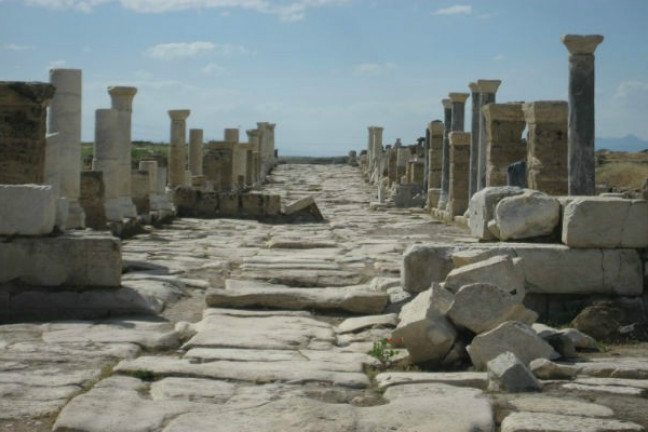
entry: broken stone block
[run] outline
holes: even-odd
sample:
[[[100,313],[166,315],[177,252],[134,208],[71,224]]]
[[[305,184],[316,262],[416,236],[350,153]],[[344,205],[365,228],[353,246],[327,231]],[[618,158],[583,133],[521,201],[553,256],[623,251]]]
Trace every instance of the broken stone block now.
[[[503,421],[501,427],[501,432],[517,432],[521,431],[528,432],[565,431],[594,432],[604,431],[611,432],[640,432],[645,429],[636,423],[611,419],[592,418],[580,416],[566,415],[561,415],[549,413],[521,412],[515,412],[506,417]]]
[[[577,351],[582,350],[594,351],[598,351],[598,348],[596,340],[590,336],[574,328],[569,328],[565,329],[562,329],[558,332],[571,340],[574,346]]]
[[[530,369],[537,378],[546,380],[557,379],[571,379],[577,376],[579,372],[579,368],[576,366],[565,364],[556,363],[544,358],[538,358],[531,361],[529,365]]]
[[[393,338],[397,339],[402,338],[404,346],[408,350],[411,361],[415,363],[431,361],[441,361],[452,348],[457,335],[456,331],[435,305],[434,291],[431,289],[419,294],[409,303],[403,307],[399,316],[400,320],[399,324],[392,334]]]
[[[564,210],[562,229],[562,242],[570,247],[581,248],[648,248],[648,202],[641,200],[630,200],[611,197],[579,197],[566,204]]]
[[[558,200],[538,191],[527,190],[522,194],[503,198],[497,205],[495,211],[495,218],[499,232],[498,238],[504,241],[512,239],[517,240],[550,235],[558,225],[560,218],[560,205]]]
[[[456,325],[467,328],[475,333],[482,333],[491,329],[506,321],[520,321],[529,324],[533,323],[537,317],[536,313],[525,308],[521,303],[521,298],[513,296],[496,286],[488,283],[477,283],[463,286],[455,295],[452,305],[447,313],[447,317]]]
[[[8,236],[15,235],[35,236],[48,234],[53,231],[56,218],[56,200],[51,186],[45,185],[27,184],[23,185],[0,185],[0,235]]]
[[[98,233],[71,231],[56,237],[31,238],[23,237],[0,243],[0,284],[15,280],[27,285],[42,286],[113,287],[120,287],[122,266],[120,240],[112,236]]]
[[[520,322],[508,321],[489,331],[481,334],[475,337],[467,348],[467,350],[474,366],[478,369],[483,369],[486,365],[486,363],[504,352],[509,351],[516,355],[524,364],[528,364],[533,360],[537,358],[544,358],[555,359],[559,356],[550,345],[537,335],[529,325]]]
[[[313,197],[309,196],[287,205],[284,213],[288,216],[291,216],[300,219],[305,218],[311,219],[318,222],[324,220],[324,219]]]
[[[442,282],[453,267],[452,256],[457,253],[470,250],[495,251],[499,255],[507,255],[523,258],[516,266],[524,274],[526,293],[541,294],[571,294],[584,295],[601,294],[623,296],[640,296],[643,292],[643,269],[639,253],[634,249],[579,249],[557,244],[541,244],[507,243],[467,245],[430,243],[411,246],[405,251],[402,262],[401,273],[404,289],[409,292],[418,292],[428,287],[432,281]]]
[[[521,300],[524,296],[524,277],[520,271],[514,266],[514,261],[510,256],[504,255],[500,255],[476,263],[467,265],[451,271],[447,276],[445,282],[445,288],[456,294],[462,286],[477,283],[487,283],[496,286],[508,293],[511,293]]]
[[[513,353],[507,351],[501,354],[487,363],[488,383],[488,391],[495,391],[512,393],[531,392],[537,392],[542,390],[542,386],[526,365],[521,362]]]
[[[499,201],[504,198],[510,196],[518,195],[523,193],[523,189],[516,187],[510,187],[487,187],[475,193],[470,200],[468,208],[469,224],[471,235],[481,240],[493,240],[493,236],[488,229],[488,222],[495,217],[495,208]]]

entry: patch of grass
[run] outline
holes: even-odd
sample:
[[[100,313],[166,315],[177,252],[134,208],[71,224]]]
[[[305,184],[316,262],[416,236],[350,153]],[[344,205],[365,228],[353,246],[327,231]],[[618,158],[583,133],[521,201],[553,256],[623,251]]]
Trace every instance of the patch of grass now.
[[[621,189],[642,189],[648,177],[648,164],[628,162],[620,162],[616,163],[607,163],[596,168],[596,183],[605,185]]]

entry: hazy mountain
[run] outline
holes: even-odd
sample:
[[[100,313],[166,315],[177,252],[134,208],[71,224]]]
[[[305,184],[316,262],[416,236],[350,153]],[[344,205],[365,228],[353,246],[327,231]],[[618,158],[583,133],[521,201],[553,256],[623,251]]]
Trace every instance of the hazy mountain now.
[[[644,150],[648,150],[648,141],[640,139],[640,138],[632,134],[619,138],[595,138],[595,146],[596,150],[600,150],[605,149],[613,151],[640,152]]]

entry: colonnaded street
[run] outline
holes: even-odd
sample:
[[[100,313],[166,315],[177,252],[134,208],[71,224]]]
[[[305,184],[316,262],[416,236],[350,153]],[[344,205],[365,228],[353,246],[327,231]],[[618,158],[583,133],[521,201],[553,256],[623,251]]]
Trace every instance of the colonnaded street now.
[[[411,296],[401,289],[400,274],[403,252],[410,244],[432,242],[474,242],[463,229],[437,221],[422,209],[400,209],[374,204],[375,189],[364,182],[359,168],[345,165],[279,165],[261,189],[279,195],[285,204],[312,195],[325,219],[324,223],[267,223],[238,219],[175,219],[171,224],[123,241],[123,288],[137,287],[139,293],[151,293],[128,301],[139,301],[159,313],[149,316],[118,317],[99,321],[65,321],[0,325],[0,431],[174,432],[187,431],[454,431],[530,430],[639,431],[648,424],[646,394],[648,390],[648,360],[630,347],[593,356],[575,380],[543,380],[543,392],[516,394],[486,392],[487,372],[461,371],[381,370],[380,359],[368,354],[378,341],[391,337],[401,305]],[[396,358],[407,355],[405,349],[383,355]]]

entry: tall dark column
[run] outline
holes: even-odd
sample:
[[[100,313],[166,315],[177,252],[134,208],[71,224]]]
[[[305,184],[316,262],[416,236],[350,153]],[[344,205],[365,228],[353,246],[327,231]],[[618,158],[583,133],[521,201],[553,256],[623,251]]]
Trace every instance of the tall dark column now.
[[[443,137],[442,160],[441,187],[441,193],[437,207],[439,209],[445,209],[447,203],[449,187],[449,171],[450,167],[449,152],[449,134],[451,130],[452,118],[452,101],[449,99],[443,99],[442,102],[444,109],[444,130]]]
[[[477,83],[479,94],[479,128],[478,151],[477,176],[477,188],[475,192],[480,190],[486,187],[487,148],[487,143],[485,119],[482,108],[487,105],[496,101],[496,92],[501,82],[500,80],[478,80]]]
[[[569,52],[569,96],[568,139],[568,170],[569,182],[568,187],[570,195],[595,195],[595,159],[594,154],[595,122],[594,89],[595,78],[594,65],[594,51],[603,40],[603,35],[564,35],[562,40]]]

